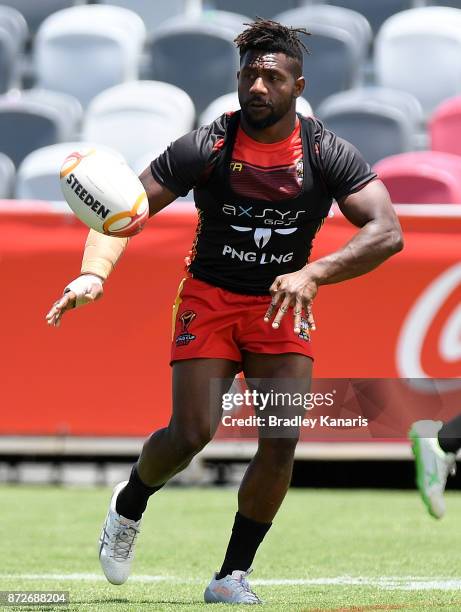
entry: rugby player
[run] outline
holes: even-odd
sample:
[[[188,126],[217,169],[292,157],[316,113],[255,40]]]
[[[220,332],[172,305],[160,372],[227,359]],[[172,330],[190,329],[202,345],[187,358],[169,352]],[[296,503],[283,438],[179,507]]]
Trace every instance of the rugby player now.
[[[172,348],[173,408],[169,425],[150,435],[128,480],[115,487],[100,540],[100,560],[107,579],[117,585],[128,579],[135,543],[148,501],[175,474],[184,469],[213,436],[221,416],[221,395],[210,396],[210,380],[231,379],[242,370],[246,378],[296,380],[308,387],[313,359],[309,331],[314,326],[310,306],[320,286],[341,282],[369,272],[403,247],[401,230],[386,189],[353,146],[334,135],[316,119],[296,115],[295,104],[305,86],[301,35],[308,32],[258,18],[235,39],[240,53],[238,88],[241,111],[225,115],[173,142],[140,176],[148,196],[152,216],[193,187],[199,219],[186,279],[182,282],[176,302]],[[247,581],[253,559],[284,498],[290,482],[299,430],[293,436],[259,436],[258,448],[246,472],[238,492],[238,509],[223,564],[204,592],[205,602],[260,604]],[[49,325],[57,326],[66,310],[103,296],[102,286],[125,247],[126,241],[89,232],[80,277],[70,283],[47,315]],[[308,264],[313,239],[331,208],[333,198],[358,231],[343,249]],[[351,316],[348,304],[338,305],[338,316]]]
[[[424,503],[430,515],[435,518],[440,519],[445,515],[446,509],[444,494],[448,475],[456,475],[456,454],[461,448],[461,414],[445,423],[441,421],[425,420],[416,421],[410,429],[409,436],[415,461],[416,483]]]

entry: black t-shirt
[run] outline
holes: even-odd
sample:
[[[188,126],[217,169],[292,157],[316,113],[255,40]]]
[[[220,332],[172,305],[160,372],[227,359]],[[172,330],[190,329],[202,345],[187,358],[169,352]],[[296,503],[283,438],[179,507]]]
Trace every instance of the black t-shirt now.
[[[354,147],[325,128],[318,119],[299,117],[299,132],[286,139],[287,155],[279,155],[280,163],[267,166],[258,163],[258,150],[261,160],[269,159],[274,146],[255,143],[254,150],[249,151],[249,138],[239,130],[239,112],[224,115],[209,125],[201,127],[173,142],[151,165],[153,177],[178,196],[185,196],[192,188],[199,217],[189,269],[192,276],[219,287],[242,294],[265,295],[276,276],[298,270],[308,261],[314,237],[326,217],[334,199],[339,200],[359,190],[376,176]]]

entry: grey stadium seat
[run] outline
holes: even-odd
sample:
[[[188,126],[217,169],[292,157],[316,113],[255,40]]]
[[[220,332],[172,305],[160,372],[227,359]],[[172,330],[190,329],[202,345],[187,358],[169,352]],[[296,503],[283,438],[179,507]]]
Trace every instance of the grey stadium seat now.
[[[108,87],[138,78],[142,49],[146,34],[143,22],[137,14],[124,8],[100,5],[87,5],[67,9],[54,14],[44,21],[37,32],[34,57],[35,69],[39,86],[71,94],[78,98],[84,106],[96,95]]]
[[[265,18],[270,18],[282,11],[297,7],[299,3],[297,0],[211,0],[205,5],[221,10],[237,12],[243,14],[247,14],[253,19],[257,16]]]
[[[59,172],[65,157],[75,150],[79,151],[96,146],[100,149],[107,149],[107,147],[86,142],[66,142],[41,148],[33,152],[25,158],[19,167],[17,173],[15,194],[16,198],[23,199],[34,199],[54,201],[61,201],[64,199],[60,187]],[[117,154],[116,150],[111,152]]]
[[[29,33],[28,27],[26,21],[21,13],[17,10],[8,6],[4,6],[2,2],[0,6],[0,28],[7,30],[11,34],[17,50],[20,54],[23,52]]]
[[[81,108],[78,101],[65,95],[53,92],[47,92],[36,90],[27,90],[23,92],[0,96],[0,151],[7,154],[17,166],[31,151],[40,147],[62,141],[74,137],[81,117]]]
[[[171,83],[186,91],[192,99],[199,114],[209,103],[220,95],[234,90],[239,63],[238,53],[233,41],[237,33],[237,26],[219,23],[202,17],[193,19],[177,18],[165,22],[152,37],[148,44],[150,63],[147,73],[150,78]]]
[[[324,0],[325,3],[354,10],[364,15],[367,19],[375,32],[380,28],[383,22],[391,16],[401,11],[413,8],[415,0]]]
[[[4,29],[0,27],[0,93],[4,93],[14,86],[16,84],[18,61],[19,63],[19,54],[17,53],[16,46],[10,33]]]
[[[22,55],[28,35],[28,28],[23,16],[16,10],[10,7],[0,5],[0,93],[4,93],[9,89],[20,85]]]
[[[324,5],[308,6],[279,14],[275,19],[286,25],[297,27],[305,27],[314,35],[305,41],[311,53],[304,53],[304,71],[307,81],[307,87],[306,96],[315,108],[323,99],[332,94],[359,85],[362,78],[362,71],[368,51],[372,36],[371,28],[366,19],[358,13],[339,7]]]
[[[30,29],[35,32],[43,21],[50,15],[55,12],[75,5],[77,0],[2,0],[1,4],[15,8],[24,16]]]
[[[428,6],[444,6],[456,8],[460,8],[461,10],[461,0],[425,0],[425,4]]]
[[[83,139],[101,143],[120,151],[129,164],[133,164],[146,153],[155,149],[164,148],[172,141],[192,130],[195,118],[195,110],[192,100],[184,91],[168,83],[153,81],[135,81],[116,86],[99,94],[92,102],[86,111],[82,134]]]
[[[14,180],[15,174],[15,168],[13,163],[11,159],[4,154],[0,152],[0,199],[6,199],[12,197],[13,193]]]
[[[324,121],[326,126],[340,136],[355,145],[371,165],[379,160],[391,155],[413,150],[419,125],[423,119],[423,112],[418,100],[409,94],[403,92],[378,88],[363,88],[333,95],[326,99],[317,109],[317,116]]]

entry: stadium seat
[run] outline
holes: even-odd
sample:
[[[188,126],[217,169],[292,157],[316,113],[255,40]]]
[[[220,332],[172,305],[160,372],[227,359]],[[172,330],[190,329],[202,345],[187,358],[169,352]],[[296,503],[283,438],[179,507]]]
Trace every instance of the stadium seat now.
[[[192,18],[177,17],[167,21],[155,32],[148,44],[150,63],[146,73],[150,78],[171,83],[181,88],[191,96],[198,113],[202,112],[211,101],[223,94],[234,90],[239,63],[238,53],[233,41],[241,28],[238,24],[232,25],[231,20],[224,16],[219,17],[216,10],[213,14],[205,14]]]
[[[77,2],[77,0],[2,0],[0,4],[15,8],[24,16],[30,30],[34,32],[38,29],[39,25],[49,16],[55,12],[60,10],[74,6]]]
[[[324,121],[326,126],[340,136],[356,146],[368,162],[372,164],[385,157],[404,152],[413,150],[418,129],[423,120],[423,113],[420,103],[409,93],[373,87],[366,87],[336,94],[326,99],[317,109],[317,116]]]
[[[66,142],[41,148],[29,154],[20,165],[17,172],[15,192],[15,197],[19,199],[34,199],[54,201],[60,201],[64,199],[60,188],[59,173],[63,161],[70,152],[94,147],[96,143],[86,142]],[[96,145],[100,148],[108,148],[100,145]]]
[[[154,81],[137,81],[118,85],[99,94],[88,107],[83,124],[82,138],[104,144],[120,151],[131,165],[144,154],[154,149],[164,148],[173,140],[181,136],[193,128],[195,117],[194,105],[188,94],[172,84]]]
[[[0,5],[0,93],[4,93],[14,87],[19,87],[21,82],[22,58],[26,40],[28,36],[28,30],[27,25],[22,15],[16,10],[7,6]]]
[[[461,0],[425,0],[425,4],[428,6],[444,6],[448,7],[459,8],[461,9]]]
[[[12,161],[9,157],[2,153],[0,153],[0,199],[6,199],[12,197],[13,193],[14,180],[15,174],[15,169],[14,165]]]
[[[237,92],[233,92],[219,97],[210,104],[199,117],[198,125],[207,125],[221,115],[229,111],[239,110],[240,106]],[[296,106],[297,111],[305,116],[309,116],[312,115],[312,109],[308,101],[302,97],[298,97]]]
[[[431,203],[439,204],[454,203],[461,204],[461,157],[445,153],[430,151],[420,151],[411,153],[405,153],[387,158],[382,160],[375,165],[374,169],[389,191],[393,202],[398,203],[420,204]]]
[[[380,85],[410,92],[420,100],[424,110],[428,115],[443,100],[461,92],[461,10],[447,7],[424,7],[405,11],[390,18],[384,23],[377,36],[375,43],[375,68],[377,81]]]
[[[313,5],[278,14],[275,19],[287,25],[298,27],[305,27],[314,35],[305,41],[311,52],[310,54],[304,53],[304,73],[308,82],[307,95],[314,108],[329,95],[359,85],[362,75],[362,71],[371,41],[372,35],[371,28],[366,19],[358,13],[344,8],[325,5]]]
[[[2,2],[0,6],[0,28],[8,31],[11,35],[16,46],[16,50],[19,54],[23,52],[29,33],[28,27],[26,21],[21,13],[17,10],[8,6],[4,6]]]
[[[430,148],[435,151],[447,152],[461,156],[461,95],[447,100],[440,105],[431,116],[429,121],[430,143]]]
[[[33,89],[0,96],[0,150],[8,155],[17,166],[25,156],[35,149],[75,137],[78,124],[81,118],[82,111],[78,101],[67,95],[49,91],[35,90]]]
[[[377,32],[380,27],[386,19],[397,13],[408,9],[413,8],[415,0],[324,0],[325,3],[347,8],[358,12],[365,16],[372,27],[373,31]],[[307,1],[309,4],[312,0]]]
[[[146,27],[148,34],[152,33],[158,28],[161,23],[170,18],[185,13],[187,2],[186,0],[172,0],[157,2],[150,0],[98,0],[98,3],[127,8],[137,13],[142,19]]]
[[[247,0],[212,0],[205,5],[211,6],[219,10],[232,11],[244,14],[248,14],[253,19],[257,16],[265,18],[271,18],[282,11],[297,7],[299,3],[297,0],[251,0],[251,3]]]
[[[68,93],[77,97],[84,106],[98,93],[114,85],[127,81],[134,80],[138,77],[142,47],[145,40],[145,28],[140,17],[134,12],[118,7],[98,5],[88,5],[67,9],[54,14],[44,21],[37,33],[34,60],[38,84],[42,87]]]

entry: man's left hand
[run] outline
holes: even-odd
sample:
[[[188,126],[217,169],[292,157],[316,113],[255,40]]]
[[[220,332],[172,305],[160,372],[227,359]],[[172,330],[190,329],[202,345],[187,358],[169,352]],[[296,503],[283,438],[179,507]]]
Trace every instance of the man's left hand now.
[[[293,308],[294,322],[294,333],[298,335],[301,331],[301,320],[303,309],[306,315],[309,329],[315,330],[315,324],[311,308],[312,302],[316,295],[318,290],[318,283],[309,269],[309,265],[298,271],[276,277],[270,288],[270,292],[272,296],[272,301],[264,317],[265,322],[269,322],[278,306],[278,311],[272,323],[272,327],[276,329],[280,326],[280,322],[290,307]]]

